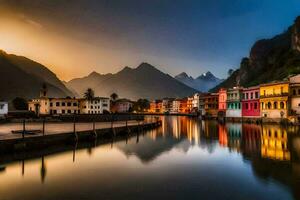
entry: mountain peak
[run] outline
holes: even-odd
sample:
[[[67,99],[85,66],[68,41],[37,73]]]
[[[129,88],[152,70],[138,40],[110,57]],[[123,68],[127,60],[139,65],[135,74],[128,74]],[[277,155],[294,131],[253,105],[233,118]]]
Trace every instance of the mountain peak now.
[[[201,74],[197,79],[216,79],[216,77],[209,71],[206,72]]]
[[[181,72],[181,73],[175,76],[175,78],[176,78],[179,79],[177,78],[181,79],[186,78],[190,78],[190,76],[185,72]]]
[[[100,75],[98,72],[94,71],[92,72],[87,76],[91,77],[98,76]]]
[[[138,69],[157,69],[155,67],[148,63],[144,62],[140,64],[137,68]]]

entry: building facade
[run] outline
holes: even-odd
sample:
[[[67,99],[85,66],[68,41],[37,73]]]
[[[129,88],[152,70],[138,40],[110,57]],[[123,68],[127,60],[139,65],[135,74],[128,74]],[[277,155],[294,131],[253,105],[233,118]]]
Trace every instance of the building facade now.
[[[219,91],[219,101],[218,99],[219,103],[218,107],[219,111],[219,115],[221,115],[225,116],[227,107],[227,90],[223,88],[222,87]]]
[[[227,106],[226,113],[226,117],[234,118],[238,118],[242,117],[242,106],[241,102],[242,96],[242,88],[238,87],[234,87],[227,90],[227,101],[226,99]]]
[[[106,111],[109,112],[110,110],[110,100],[109,98],[101,97],[96,97],[90,100],[85,99],[81,99],[79,100],[80,108],[80,113],[83,114],[104,114],[102,113]]]
[[[6,102],[0,102],[0,118],[6,117],[4,116],[8,114],[8,103]]]
[[[300,115],[300,75],[296,75],[298,76],[294,76],[289,79],[290,83],[290,98],[291,110],[291,114],[296,115]]]
[[[266,118],[276,119],[287,118],[289,114],[289,82],[277,82],[273,83],[265,84],[260,85],[260,101],[261,117]]]
[[[121,113],[125,113],[130,112],[133,106],[133,102],[127,99],[120,99],[116,101],[112,107],[112,111],[114,112]]]
[[[218,108],[219,102],[218,104],[219,98],[219,94],[217,93],[209,93],[204,96],[204,103],[205,115],[208,116],[213,117],[217,117],[218,113]]]
[[[43,97],[36,99],[32,99],[32,100],[28,102],[28,109],[38,115],[47,115],[66,114],[78,114],[82,113],[80,111],[79,100],[74,98],[52,98]]]
[[[260,97],[259,95],[260,91],[259,86],[254,87],[244,88],[243,87],[242,94],[242,116],[248,118],[258,118],[261,116],[260,113]]]
[[[192,111],[194,112],[198,112],[199,110],[199,102],[200,94],[199,93],[195,93],[193,96],[192,107]]]

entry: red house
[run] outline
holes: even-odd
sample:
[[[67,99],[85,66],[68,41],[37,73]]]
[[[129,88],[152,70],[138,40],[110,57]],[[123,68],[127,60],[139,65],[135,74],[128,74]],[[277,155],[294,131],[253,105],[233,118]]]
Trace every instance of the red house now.
[[[257,86],[254,87],[244,88],[242,92],[242,117],[254,118],[259,117],[260,117],[260,107],[259,92],[260,88]]]
[[[219,91],[219,102],[218,100],[219,104],[218,107],[219,111],[219,115],[221,113],[225,113],[222,115],[225,115],[227,107],[226,100],[227,102],[227,90],[223,88],[222,87]]]

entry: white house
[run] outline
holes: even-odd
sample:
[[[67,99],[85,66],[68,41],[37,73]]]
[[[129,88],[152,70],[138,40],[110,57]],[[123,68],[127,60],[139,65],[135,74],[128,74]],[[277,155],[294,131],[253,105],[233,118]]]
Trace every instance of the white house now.
[[[80,100],[80,106],[81,114],[101,114],[105,111],[103,110],[110,111],[110,99],[105,97],[96,97],[91,100],[88,100],[84,99]]]
[[[290,80],[290,95],[291,107],[292,111],[296,113],[298,115],[300,115],[300,75],[295,75],[297,76],[290,77],[289,82]]]
[[[8,114],[8,103],[6,102],[0,102],[0,118],[1,118]]]

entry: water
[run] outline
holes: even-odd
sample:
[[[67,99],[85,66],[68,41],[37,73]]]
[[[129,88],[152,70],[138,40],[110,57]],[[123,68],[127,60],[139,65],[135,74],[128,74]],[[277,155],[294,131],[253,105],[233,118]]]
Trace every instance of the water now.
[[[20,199],[24,200],[47,199],[51,200],[58,199],[197,199],[273,199],[284,200],[300,198],[300,164],[299,160],[300,152],[300,137],[297,127],[284,128],[276,125],[261,126],[245,124],[229,124],[222,125],[212,121],[203,122],[182,117],[165,117],[161,128],[130,138],[126,140],[98,146],[94,148],[81,148],[74,151],[70,150],[25,160],[8,161],[13,159],[9,157],[0,157],[2,169],[0,173],[0,200]],[[24,156],[33,156],[24,154]],[[4,164],[3,160],[7,160]]]

